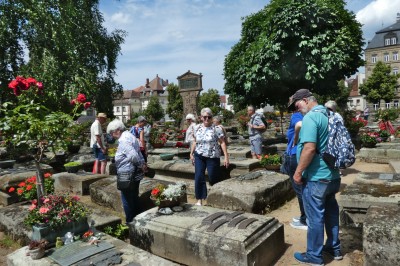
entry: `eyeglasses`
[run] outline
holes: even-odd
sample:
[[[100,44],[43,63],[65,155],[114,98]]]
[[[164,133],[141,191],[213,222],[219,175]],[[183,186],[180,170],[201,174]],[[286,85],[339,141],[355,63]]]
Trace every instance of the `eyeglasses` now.
[[[203,119],[211,119],[213,117],[211,116],[203,116],[202,115]]]

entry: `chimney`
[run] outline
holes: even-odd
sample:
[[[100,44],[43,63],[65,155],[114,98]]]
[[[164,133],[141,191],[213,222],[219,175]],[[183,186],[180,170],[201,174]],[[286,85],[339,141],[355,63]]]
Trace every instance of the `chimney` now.
[[[396,21],[399,22],[400,20],[400,12],[398,13],[397,14]]]
[[[149,78],[146,79],[146,83],[145,87],[148,88],[149,86]]]

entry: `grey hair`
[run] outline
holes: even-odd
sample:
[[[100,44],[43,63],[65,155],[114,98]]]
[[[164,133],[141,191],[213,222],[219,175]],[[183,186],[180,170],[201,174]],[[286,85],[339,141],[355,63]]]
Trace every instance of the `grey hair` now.
[[[220,122],[221,124],[222,120],[221,116],[216,116],[215,115],[214,120],[218,121],[219,124]]]
[[[117,130],[124,131],[126,128],[124,124],[121,120],[117,119],[115,119],[109,123],[107,127],[107,133],[110,134],[110,133],[115,131]]]
[[[212,112],[210,108],[206,107],[207,108],[203,108],[200,113],[202,114],[200,115],[207,114],[211,116],[213,116]]]
[[[325,107],[328,107],[326,108],[333,110],[331,111],[336,112],[337,107],[337,103],[335,101],[331,100],[329,100],[329,101],[325,103]]]
[[[313,102],[317,102],[317,99],[313,96],[309,96],[307,99],[308,101]]]
[[[195,116],[191,113],[190,113],[186,115],[186,119],[190,119],[194,122],[196,122],[196,120]]]
[[[255,109],[253,105],[249,105],[247,108],[248,109],[252,109],[250,110],[255,111]]]

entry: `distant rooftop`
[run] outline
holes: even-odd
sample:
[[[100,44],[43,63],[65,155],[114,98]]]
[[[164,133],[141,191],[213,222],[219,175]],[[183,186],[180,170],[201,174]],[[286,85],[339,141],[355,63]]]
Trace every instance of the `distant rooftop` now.
[[[367,49],[377,48],[384,47],[385,45],[385,37],[394,37],[398,38],[396,44],[399,45],[400,43],[399,36],[400,38],[400,13],[397,13],[397,18],[395,23],[376,32],[375,36],[373,38],[368,44],[366,48]]]

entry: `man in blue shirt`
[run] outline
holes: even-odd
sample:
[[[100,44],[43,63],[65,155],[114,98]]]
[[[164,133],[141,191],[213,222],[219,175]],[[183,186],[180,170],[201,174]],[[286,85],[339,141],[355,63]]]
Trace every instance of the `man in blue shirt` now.
[[[298,262],[316,265],[324,265],[322,252],[328,253],[336,260],[340,260],[343,258],[340,250],[339,231],[339,208],[335,196],[340,187],[340,176],[338,170],[329,168],[320,155],[324,150],[328,142],[328,120],[325,107],[318,104],[315,98],[309,90],[305,89],[300,89],[292,96],[292,100],[289,106],[293,106],[304,115],[298,143],[297,152],[298,165],[294,175],[294,182],[302,186],[304,208],[307,218],[308,231],[307,232],[307,252],[303,253],[297,252],[293,255]],[[324,246],[324,227],[325,225],[327,238]]]
[[[286,170],[289,175],[292,185],[298,199],[299,206],[300,212],[300,217],[294,217],[292,222],[290,224],[293,228],[307,230],[306,216],[303,205],[302,194],[302,186],[295,183],[293,178],[295,171],[297,167],[297,156],[296,158],[297,150],[297,145],[299,136],[300,128],[301,130],[303,116],[301,112],[295,110],[291,118],[287,134],[288,143],[286,151],[286,160],[288,160],[288,165]]]

